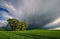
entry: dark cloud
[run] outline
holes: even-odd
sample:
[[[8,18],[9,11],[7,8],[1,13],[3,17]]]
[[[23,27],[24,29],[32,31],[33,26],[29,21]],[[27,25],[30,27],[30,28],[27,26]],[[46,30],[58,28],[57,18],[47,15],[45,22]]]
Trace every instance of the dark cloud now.
[[[31,28],[33,27],[34,28],[35,27],[35,28],[40,28],[41,26],[43,27],[43,26],[45,26],[53,21],[59,17],[60,17],[60,0],[5,0],[8,6],[9,7],[9,5],[13,6],[14,9],[13,10],[15,10],[16,9],[16,11],[14,11],[14,13],[11,13],[12,15],[15,15],[17,18],[19,18],[19,20],[22,20],[28,23],[28,24],[30,24],[30,26],[33,26]],[[12,9],[10,9],[11,7],[7,9],[10,9],[10,12],[12,11]],[[48,28],[47,26],[46,28]],[[52,24],[51,24],[52,25]],[[49,26],[49,25],[48,26]],[[54,26],[54,25],[53,25]],[[52,26],[51,27],[52,27]],[[55,28],[55,27],[54,27]]]

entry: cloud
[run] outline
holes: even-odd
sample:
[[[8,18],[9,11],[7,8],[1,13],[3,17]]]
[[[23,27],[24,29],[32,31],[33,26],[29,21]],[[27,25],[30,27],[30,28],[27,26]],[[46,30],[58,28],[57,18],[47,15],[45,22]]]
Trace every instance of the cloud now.
[[[8,3],[5,1],[1,1],[0,8],[0,12],[1,16],[2,16],[6,19],[16,17],[11,13],[15,13],[16,11],[16,10],[12,4]]]
[[[1,12],[1,14],[6,20],[10,18],[15,18],[5,12]]]
[[[60,30],[60,27],[56,27],[58,28],[52,28],[47,30]]]
[[[58,18],[44,26],[44,28],[53,29],[59,29],[60,27],[60,17],[58,17]]]
[[[46,26],[49,26],[50,28],[55,28],[59,26],[59,22],[58,22],[60,19],[57,19],[59,17],[60,18],[60,5],[59,4],[60,4],[59,0],[25,0],[24,3],[25,4],[24,7],[21,9],[21,8],[19,8],[20,10],[24,11],[22,13],[25,16],[23,18],[26,22],[28,22],[29,24],[37,24],[41,26],[45,26],[46,25]],[[52,25],[55,25],[55,26],[52,27]],[[49,23],[51,23],[51,27]],[[55,23],[53,24],[53,23]],[[53,21],[54,21],[54,22]],[[53,23],[52,22],[53,22]],[[57,24],[56,23],[57,23]],[[55,24],[56,24],[56,25]],[[47,28],[47,27],[46,28]]]
[[[13,4],[9,4],[5,3],[4,6],[8,8],[12,11],[16,12],[16,9],[11,5]]]
[[[7,21],[1,20],[0,23],[0,27],[5,27],[7,25]]]
[[[46,26],[44,25],[48,26],[47,25],[51,27],[50,24],[52,25],[57,24],[55,23],[59,24],[60,23],[55,20],[59,20],[57,18],[59,17],[60,19],[60,0],[24,0],[20,1],[22,0],[17,0],[17,4],[16,1],[16,0],[11,1],[13,0],[9,0],[8,2],[6,1],[7,2],[3,5],[6,6],[9,11],[10,11],[12,15],[16,16],[16,17],[20,19],[18,20],[22,20],[28,23],[29,24],[36,24],[41,25],[38,27],[42,26]],[[8,17],[11,17],[7,15],[9,14],[4,15]],[[53,23],[54,23],[55,24],[53,24]],[[56,26],[57,28],[57,25]],[[55,27],[54,26],[54,28],[55,28]]]

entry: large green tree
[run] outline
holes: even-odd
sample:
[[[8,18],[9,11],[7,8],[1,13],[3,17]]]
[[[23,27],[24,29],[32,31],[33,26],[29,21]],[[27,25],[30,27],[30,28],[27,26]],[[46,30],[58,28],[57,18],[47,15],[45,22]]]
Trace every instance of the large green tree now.
[[[13,19],[9,19],[7,20],[9,25],[11,26],[11,30],[15,31],[16,30],[24,30],[28,28],[28,27],[27,23],[20,21],[14,18]]]

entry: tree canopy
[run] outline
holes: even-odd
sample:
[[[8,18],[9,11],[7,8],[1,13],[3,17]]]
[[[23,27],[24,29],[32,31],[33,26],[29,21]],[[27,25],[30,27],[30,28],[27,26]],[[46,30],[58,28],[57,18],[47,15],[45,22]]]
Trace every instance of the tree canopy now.
[[[7,20],[9,25],[11,26],[11,30],[15,31],[16,30],[24,30],[28,28],[28,24],[25,22],[20,21],[14,18],[13,19],[9,19]]]

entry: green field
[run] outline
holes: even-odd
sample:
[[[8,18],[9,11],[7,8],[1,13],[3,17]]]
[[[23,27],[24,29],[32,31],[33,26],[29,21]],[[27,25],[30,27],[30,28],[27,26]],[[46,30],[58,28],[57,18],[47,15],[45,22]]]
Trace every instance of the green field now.
[[[23,31],[0,31],[0,39],[60,39],[60,31],[58,30],[27,30]]]

